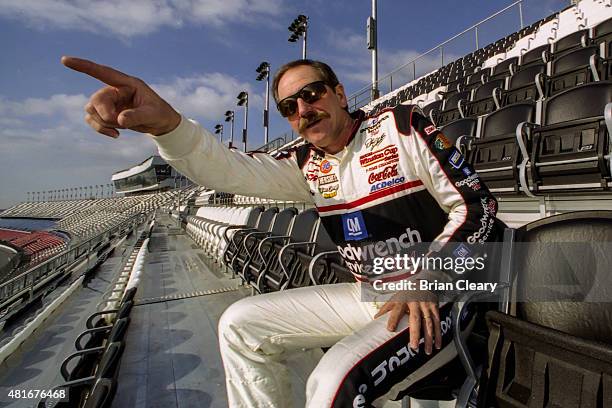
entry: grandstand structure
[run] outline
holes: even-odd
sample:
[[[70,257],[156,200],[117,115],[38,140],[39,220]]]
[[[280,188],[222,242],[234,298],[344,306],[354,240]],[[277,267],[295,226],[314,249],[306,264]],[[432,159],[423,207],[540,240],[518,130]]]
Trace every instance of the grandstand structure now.
[[[157,154],[146,159],[139,164],[127,169],[119,171],[113,174],[111,178],[116,192],[124,195],[137,194],[147,191],[161,191],[171,189],[177,187],[177,181],[188,180],[170,166]]]
[[[454,306],[452,322],[457,358],[441,369],[427,375],[384,406],[532,407],[612,407],[612,296],[608,278],[612,251],[605,247],[585,258],[584,253],[560,254],[558,248],[535,246],[548,241],[602,245],[612,241],[612,3],[608,0],[584,0],[481,48],[357,108],[373,114],[401,103],[418,105],[439,129],[461,150],[500,202],[499,217],[508,224],[493,279],[502,283],[493,310],[486,313],[486,326],[464,337],[459,328],[464,309],[486,295],[478,291],[465,293]],[[303,203],[226,194],[194,186],[147,193],[175,186],[179,177],[152,157],[135,167],[113,175],[116,188],[127,196],[107,199],[23,203],[3,211],[0,217],[36,217],[58,219],[55,230],[32,233],[5,232],[0,237],[0,253],[7,253],[0,267],[12,272],[0,281],[0,319],[6,326],[0,341],[0,387],[47,388],[53,392],[39,396],[39,406],[227,406],[223,372],[217,345],[217,321],[225,308],[239,298],[298,287],[354,280],[313,208]],[[305,380],[311,368],[298,356],[289,358],[296,406],[303,405]],[[563,301],[537,302],[539,292],[569,280],[579,288]],[[581,301],[575,293],[594,294],[590,301]],[[274,155],[302,141],[297,140],[270,153]]]

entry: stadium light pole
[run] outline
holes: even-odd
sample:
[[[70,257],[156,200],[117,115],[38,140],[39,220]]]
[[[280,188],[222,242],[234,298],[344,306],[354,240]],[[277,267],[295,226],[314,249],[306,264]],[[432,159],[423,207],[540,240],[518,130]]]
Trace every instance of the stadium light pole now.
[[[308,17],[301,14],[296,17],[288,28],[288,30],[292,33],[287,41],[292,42],[296,42],[301,37],[303,38],[302,51],[302,59],[306,59],[308,22]]]
[[[372,15],[367,20],[367,48],[371,51],[372,63],[372,77],[371,100],[374,100],[378,98],[380,94],[378,84],[378,70],[377,47],[377,0],[372,0]]]
[[[224,132],[223,126],[222,124],[219,124],[215,125],[215,134],[219,134],[220,136],[220,141],[222,144],[223,134],[223,130]]]
[[[258,67],[255,71],[259,74],[256,78],[257,81],[267,80],[266,81],[265,108],[263,114],[264,138],[264,144],[268,144],[269,140],[269,90],[270,86],[269,82],[270,70],[270,64],[264,60]]]
[[[233,147],[234,137],[234,111],[230,110],[229,110],[225,112],[225,122],[231,122],[231,135],[228,147],[231,148]]]
[[[247,150],[247,142],[248,120],[248,92],[242,90],[237,97],[238,101],[236,106],[244,106],[244,117],[243,138],[243,151],[246,152]]]

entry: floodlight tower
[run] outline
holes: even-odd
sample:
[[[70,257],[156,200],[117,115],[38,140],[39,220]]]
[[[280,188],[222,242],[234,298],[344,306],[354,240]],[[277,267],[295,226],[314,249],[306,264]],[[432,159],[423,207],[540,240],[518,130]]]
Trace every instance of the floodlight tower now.
[[[267,144],[269,141],[269,90],[270,86],[269,82],[270,70],[270,64],[265,61],[260,64],[256,70],[258,74],[256,80],[261,81],[265,79],[266,83],[265,106],[263,114],[264,138],[264,144]]]
[[[300,14],[291,24],[287,29],[292,33],[288,40],[290,42],[297,42],[300,36],[303,38],[302,59],[306,59],[307,41],[308,17],[304,15]]]
[[[223,126],[222,124],[219,124],[215,125],[215,134],[219,134],[220,136],[220,142],[222,142],[223,136]]]
[[[248,120],[248,93],[245,91],[241,91],[237,97],[238,101],[236,106],[244,106],[244,116],[243,139],[243,151],[246,152],[247,150],[247,142]]]
[[[231,149],[233,147],[234,135],[234,111],[229,110],[225,112],[225,122],[231,122],[231,135],[230,139],[229,146]]]

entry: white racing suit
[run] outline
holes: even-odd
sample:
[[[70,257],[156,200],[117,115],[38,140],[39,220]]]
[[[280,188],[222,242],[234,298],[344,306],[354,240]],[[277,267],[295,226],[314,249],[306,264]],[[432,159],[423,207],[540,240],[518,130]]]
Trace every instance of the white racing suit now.
[[[264,153],[243,153],[225,148],[197,124],[184,118],[174,132],[154,138],[164,159],[195,182],[221,191],[266,198],[314,203],[330,236],[358,282],[296,289],[246,298],[229,307],[219,322],[220,348],[225,368],[229,404],[233,407],[288,407],[292,405],[287,372],[282,362],[289,353],[315,347],[330,347],[307,382],[307,407],[357,407],[380,406],[385,400],[452,359],[456,353],[453,346],[449,303],[440,308],[444,347],[427,356],[422,345],[417,353],[408,348],[407,318],[403,319],[395,333],[386,331],[387,316],[373,320],[379,304],[363,301],[359,285],[370,288],[373,281],[388,282],[409,279],[448,282],[458,278],[447,273],[433,270],[410,271],[398,270],[379,275],[371,273],[371,261],[376,257],[389,257],[406,251],[420,243],[436,243],[436,251],[461,258],[472,251],[465,245],[495,240],[497,233],[495,218],[498,204],[461,154],[414,106],[398,106],[367,118],[359,111],[352,116],[358,119],[348,143],[342,151],[332,155],[306,144],[273,157]]]

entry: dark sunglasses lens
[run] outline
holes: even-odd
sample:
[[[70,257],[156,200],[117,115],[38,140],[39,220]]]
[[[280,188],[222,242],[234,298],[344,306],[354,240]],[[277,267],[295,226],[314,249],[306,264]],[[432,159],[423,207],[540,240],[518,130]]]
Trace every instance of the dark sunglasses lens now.
[[[325,94],[326,90],[325,86],[322,82],[318,82],[309,85],[304,88],[300,96],[305,102],[310,103],[316,102],[318,100]]]
[[[294,114],[297,110],[297,98],[301,98],[305,103],[313,103],[319,100],[326,92],[325,82],[316,82],[305,86],[295,95],[282,100],[278,105],[278,109],[283,117],[288,117]]]
[[[285,99],[279,103],[278,108],[279,111],[283,117],[287,117],[292,115],[296,112],[297,108],[297,104],[296,100],[292,99]]]

